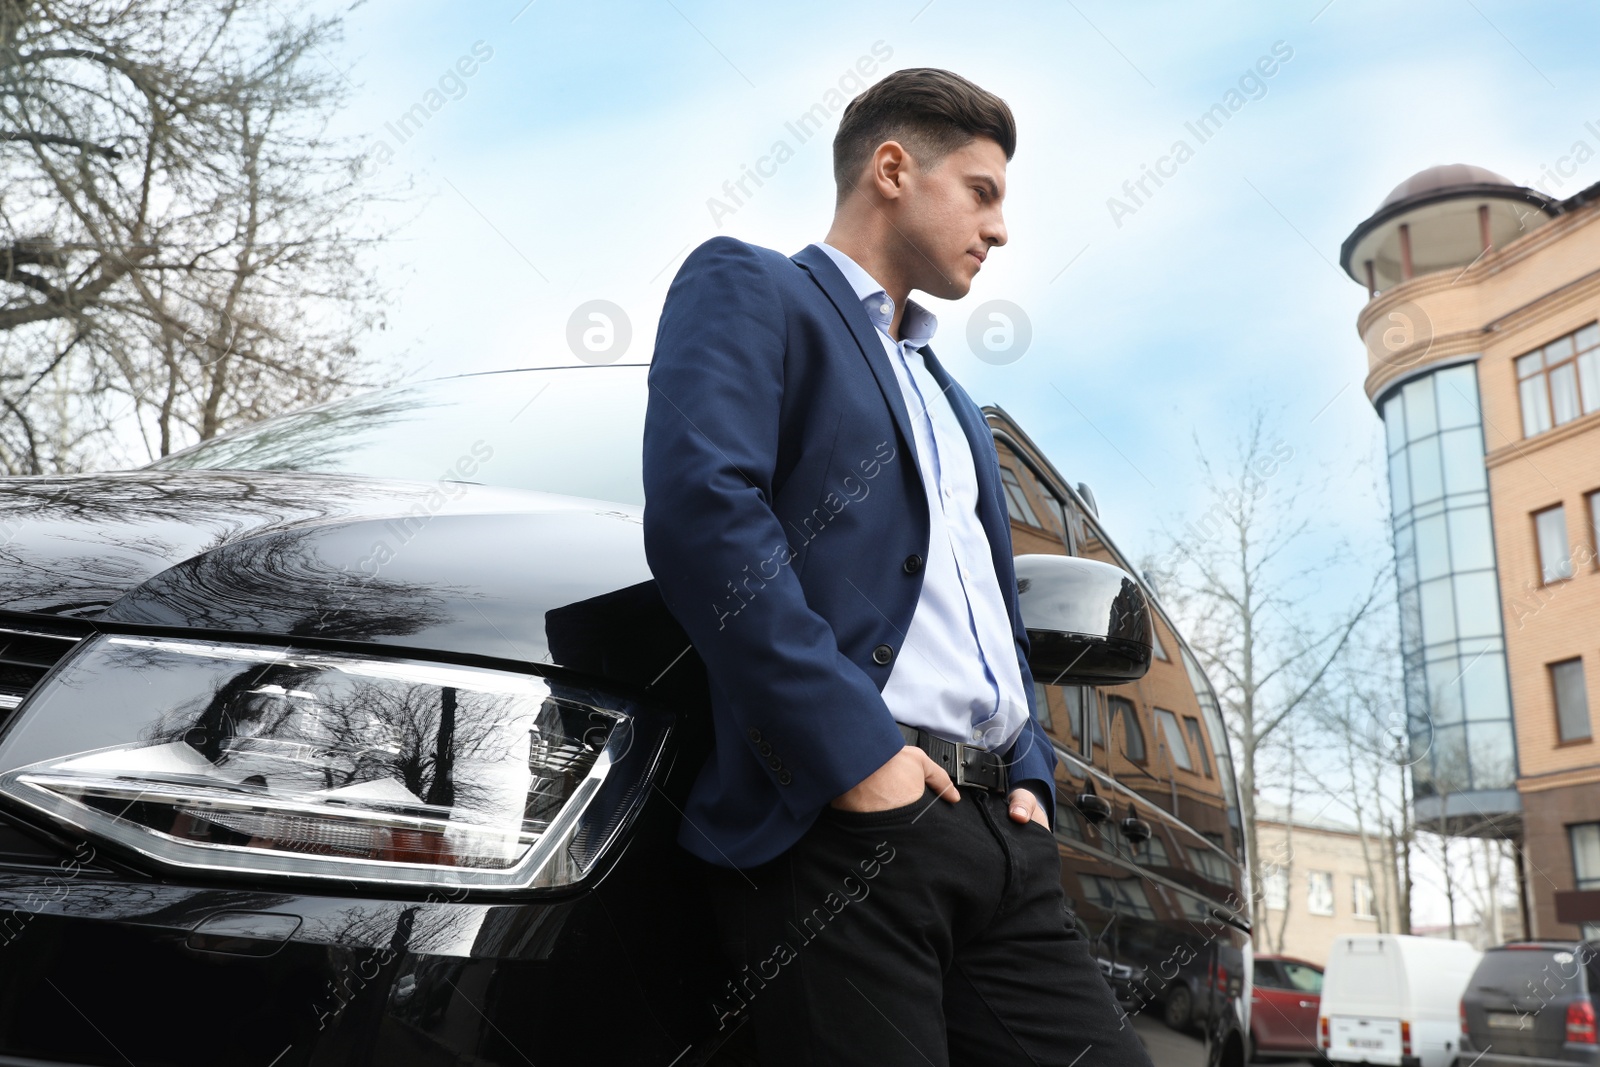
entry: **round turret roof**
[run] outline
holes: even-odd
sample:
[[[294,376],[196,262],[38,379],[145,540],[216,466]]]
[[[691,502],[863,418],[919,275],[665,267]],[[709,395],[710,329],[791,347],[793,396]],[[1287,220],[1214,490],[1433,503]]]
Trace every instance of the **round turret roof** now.
[[[1516,188],[1515,184],[1508,179],[1486,168],[1465,164],[1458,163],[1433,166],[1418,172],[1397,185],[1379,205],[1379,212],[1391,205],[1422,195],[1456,187],[1495,185]]]

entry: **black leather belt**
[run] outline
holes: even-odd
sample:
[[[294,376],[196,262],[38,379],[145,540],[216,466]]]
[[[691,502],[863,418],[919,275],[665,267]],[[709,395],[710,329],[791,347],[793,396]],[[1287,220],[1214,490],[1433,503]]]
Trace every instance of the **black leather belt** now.
[[[924,751],[949,774],[955,785],[972,785],[1002,794],[1009,793],[1009,778],[1007,765],[997,754],[971,745],[947,741],[922,729],[901,723],[897,724],[907,743]]]

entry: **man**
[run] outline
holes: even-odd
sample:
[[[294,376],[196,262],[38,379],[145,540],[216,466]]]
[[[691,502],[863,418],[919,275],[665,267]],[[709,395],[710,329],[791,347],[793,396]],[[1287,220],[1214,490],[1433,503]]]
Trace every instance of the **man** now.
[[[707,665],[716,745],[690,794],[679,842],[706,862],[722,940],[736,970],[717,1008],[725,1027],[748,1017],[764,1064],[1148,1064],[1068,915],[1053,831],[1055,753],[1036,721],[997,455],[983,415],[927,347],[938,323],[908,296],[913,288],[948,300],[964,297],[989,252],[1007,241],[1001,206],[1016,127],[1004,101],[946,70],[910,69],[890,75],[850,102],[834,141],[835,217],[825,242],[790,256],[720,236],[692,251],[670,287],[658,328],[644,438],[645,550],[663,596]]]

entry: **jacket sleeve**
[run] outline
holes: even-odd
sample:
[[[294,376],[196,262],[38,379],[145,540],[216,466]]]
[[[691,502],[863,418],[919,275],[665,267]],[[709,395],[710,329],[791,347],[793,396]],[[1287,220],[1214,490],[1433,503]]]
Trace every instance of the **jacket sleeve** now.
[[[749,745],[791,813],[806,818],[877,770],[905,745],[873,679],[841,652],[830,624],[810,608],[792,565],[787,535],[772,508],[787,355],[784,303],[759,251],[730,237],[716,237],[691,252],[669,289],[660,320],[651,368],[643,447],[645,554],[662,596],[705,662],[720,708],[716,743]]]
[[[1020,673],[1029,704],[1030,713],[1026,724],[1007,757],[1012,787],[1030,787],[1045,808],[1051,828],[1055,829],[1057,811],[1054,775],[1057,759],[1052,741],[1038,721],[1034,680],[1028,663],[1029,643],[1025,629],[1019,617],[1015,632],[1015,643]],[[1020,615],[1020,608],[1013,589],[1011,600],[1013,607]]]

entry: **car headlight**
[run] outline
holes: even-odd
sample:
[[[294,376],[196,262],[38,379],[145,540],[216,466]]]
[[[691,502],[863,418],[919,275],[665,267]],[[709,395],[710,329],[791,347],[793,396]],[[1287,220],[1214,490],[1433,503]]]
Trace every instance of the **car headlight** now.
[[[0,743],[0,794],[84,832],[178,867],[388,884],[518,889],[562,886],[582,879],[641,804],[666,740],[663,718],[599,693],[536,676],[421,661],[199,640],[102,635],[92,638],[33,694]]]

